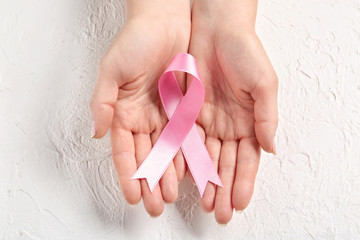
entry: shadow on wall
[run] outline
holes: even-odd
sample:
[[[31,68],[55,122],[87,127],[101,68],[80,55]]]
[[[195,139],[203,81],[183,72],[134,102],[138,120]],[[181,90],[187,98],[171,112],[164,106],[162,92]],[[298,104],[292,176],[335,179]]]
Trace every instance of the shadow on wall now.
[[[126,225],[126,221],[133,222],[132,214],[128,214],[129,209],[121,193],[111,157],[110,139],[108,135],[100,140],[94,140],[90,138],[91,118],[88,105],[95,82],[98,62],[110,44],[112,40],[124,22],[124,7],[120,1],[91,1],[78,19],[74,19],[78,26],[69,26],[71,37],[61,41],[66,43],[53,50],[60,55],[69,54],[64,58],[71,59],[60,73],[62,81],[57,84],[57,92],[49,103],[51,118],[47,130],[53,148],[59,155],[59,167],[65,169],[65,174],[72,180],[77,187],[79,195],[86,201],[92,200],[92,204],[96,209],[103,222],[117,224],[122,227]],[[189,227],[193,227],[199,223],[200,219],[199,195],[196,188],[190,181],[186,180],[179,185],[179,196],[175,205],[183,219]]]

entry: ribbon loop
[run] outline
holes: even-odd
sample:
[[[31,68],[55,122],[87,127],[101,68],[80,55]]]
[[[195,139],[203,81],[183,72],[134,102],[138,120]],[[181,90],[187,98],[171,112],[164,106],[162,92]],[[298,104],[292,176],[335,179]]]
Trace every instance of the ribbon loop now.
[[[222,187],[222,183],[213,165],[209,155],[199,133],[198,133],[195,121],[201,109],[204,99],[205,92],[199,76],[195,59],[189,54],[181,53],[176,55],[160,78],[158,84],[158,88],[161,100],[169,120],[157,141],[142,164],[132,177],[134,179],[146,178],[151,192],[152,192],[158,182],[180,148],[181,148],[185,157],[186,161],[199,190],[202,198],[207,182],[210,181]],[[181,71],[192,75],[193,78],[187,92],[183,95],[177,80],[173,71]]]

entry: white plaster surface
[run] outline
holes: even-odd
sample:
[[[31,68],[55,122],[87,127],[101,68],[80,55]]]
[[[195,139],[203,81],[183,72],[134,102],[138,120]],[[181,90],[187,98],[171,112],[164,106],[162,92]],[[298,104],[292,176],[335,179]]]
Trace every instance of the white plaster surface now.
[[[141,204],[133,209],[125,204],[118,185],[111,160],[109,137],[97,142],[90,139],[91,120],[88,105],[94,84],[98,61],[123,23],[123,6],[121,0],[0,0],[0,239],[18,239],[50,240],[71,239],[306,239],[360,239],[360,0],[260,0],[257,30],[278,74],[280,82],[279,95],[280,121],[277,133],[278,157],[263,153],[253,199],[242,215],[234,214],[233,219],[226,228],[217,225],[212,214],[208,215],[201,211],[196,188],[187,181],[181,183],[179,199],[175,204],[166,206],[161,218],[151,220]]]

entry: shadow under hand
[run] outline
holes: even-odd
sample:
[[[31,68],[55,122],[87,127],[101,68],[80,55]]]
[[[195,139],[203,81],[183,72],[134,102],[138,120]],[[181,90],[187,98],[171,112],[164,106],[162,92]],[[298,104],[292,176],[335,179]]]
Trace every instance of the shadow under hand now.
[[[124,9],[121,1],[88,1],[79,7],[81,10],[77,19],[68,20],[74,25],[65,26],[68,36],[54,36],[55,40],[63,44],[55,44],[52,54],[58,57],[53,64],[54,68],[49,75],[56,76],[52,87],[53,99],[49,99],[48,106],[50,115],[47,130],[51,144],[51,148],[59,155],[59,168],[64,170],[66,177],[70,178],[77,187],[79,196],[87,202],[91,199],[92,203],[103,223],[112,223],[123,226],[123,222],[126,217],[126,204],[121,193],[111,157],[111,148],[109,136],[105,136],[102,140],[91,139],[91,117],[89,109],[89,103],[96,79],[98,63],[120,28],[124,21]]]
[[[196,235],[201,236],[203,232],[205,232],[209,218],[209,214],[203,212],[200,206],[200,195],[198,191],[197,186],[192,183],[187,175],[184,180],[179,184],[179,194],[178,200],[174,203],[181,216],[186,225],[190,228],[193,234]]]

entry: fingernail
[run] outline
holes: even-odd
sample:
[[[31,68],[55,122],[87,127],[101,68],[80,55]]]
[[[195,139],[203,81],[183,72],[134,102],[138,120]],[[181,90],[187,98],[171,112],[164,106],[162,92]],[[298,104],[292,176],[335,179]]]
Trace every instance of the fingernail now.
[[[241,214],[243,213],[243,210],[235,210],[236,213]]]
[[[132,208],[136,207],[138,205],[134,204],[129,204],[128,202],[128,205]]]
[[[91,137],[92,138],[94,138],[95,134],[96,134],[95,123],[96,122],[92,121]]]
[[[276,147],[275,138],[273,141],[273,154],[276,155],[277,154]]]
[[[226,227],[228,225],[226,224],[222,224],[218,223],[218,225],[222,227]]]
[[[153,219],[155,219],[159,217],[160,216],[154,216],[148,215]]]

